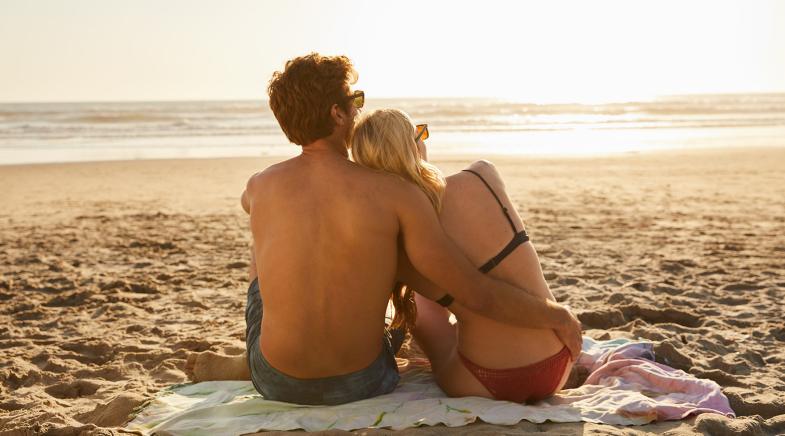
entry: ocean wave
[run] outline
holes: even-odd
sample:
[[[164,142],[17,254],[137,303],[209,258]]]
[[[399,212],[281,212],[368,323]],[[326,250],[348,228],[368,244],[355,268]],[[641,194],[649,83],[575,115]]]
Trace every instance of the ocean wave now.
[[[102,113],[100,114],[78,115],[62,121],[66,122],[83,123],[92,123],[96,124],[105,123],[129,123],[152,122],[166,122],[180,119],[176,116],[167,116],[159,114],[133,113]]]
[[[484,99],[369,99],[368,110],[378,107],[394,107],[407,111],[415,120],[431,123],[435,130],[456,131],[546,131],[580,129],[648,129],[748,127],[781,126],[785,124],[785,94],[730,94],[722,95],[667,96],[652,100],[593,104],[564,103],[558,104],[541,104]],[[280,127],[264,101],[210,101],[202,102],[67,103],[0,104],[0,140],[28,139],[101,138],[131,138],[281,135]]]

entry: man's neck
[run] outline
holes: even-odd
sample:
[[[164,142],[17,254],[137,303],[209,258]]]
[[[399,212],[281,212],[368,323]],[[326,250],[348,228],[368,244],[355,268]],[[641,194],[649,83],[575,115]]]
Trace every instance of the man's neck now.
[[[302,151],[301,156],[306,157],[324,157],[344,159],[348,159],[348,150],[345,143],[341,141],[333,140],[329,138],[322,138],[302,147]]]

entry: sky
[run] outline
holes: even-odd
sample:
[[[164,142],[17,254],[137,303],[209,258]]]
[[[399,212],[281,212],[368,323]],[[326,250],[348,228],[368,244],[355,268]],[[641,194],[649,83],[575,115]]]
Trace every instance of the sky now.
[[[529,1],[285,0],[0,0],[0,102],[255,99],[266,99],[266,85],[273,71],[281,69],[287,59],[313,51],[325,54],[344,54],[352,58],[360,78],[356,88],[365,90],[368,97],[487,97],[534,102],[597,102],[639,99],[669,94],[751,92],[785,92],[785,0]]]

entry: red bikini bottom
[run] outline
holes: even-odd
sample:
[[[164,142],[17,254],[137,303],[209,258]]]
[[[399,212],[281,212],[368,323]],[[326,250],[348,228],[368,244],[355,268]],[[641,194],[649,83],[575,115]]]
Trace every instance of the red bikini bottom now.
[[[495,399],[511,401],[516,403],[533,402],[544,399],[552,395],[557,388],[571,359],[569,349],[565,346],[560,352],[546,359],[524,367],[505,369],[488,369],[475,364],[468,359],[462,354],[458,353],[464,365],[488,391],[492,394]]]

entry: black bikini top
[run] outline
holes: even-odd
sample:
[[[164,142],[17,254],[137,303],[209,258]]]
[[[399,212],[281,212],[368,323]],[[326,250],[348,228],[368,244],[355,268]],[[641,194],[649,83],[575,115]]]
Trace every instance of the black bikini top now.
[[[479,268],[481,272],[486,273],[490,271],[517,248],[520,245],[530,240],[525,228],[519,232],[518,232],[508,210],[503,204],[497,195],[491,187],[480,174],[472,170],[462,170],[468,172],[469,172],[477,176],[489,190],[500,207],[512,229],[514,235],[510,242],[495,256],[488,261]]]
[[[482,273],[487,273],[499,264],[519,246],[530,239],[524,228],[519,232],[516,228],[507,208],[506,208],[492,188],[480,174],[472,170],[463,170],[463,171],[470,172],[479,178],[491,193],[503,212],[513,231],[514,235],[510,241],[499,253],[482,265],[479,269]],[[445,307],[449,306],[455,299],[449,294],[447,294],[435,302]]]

